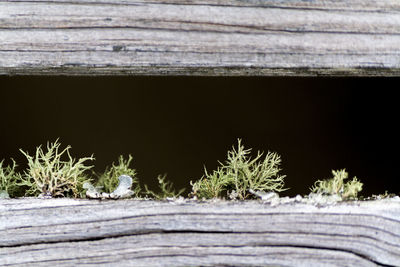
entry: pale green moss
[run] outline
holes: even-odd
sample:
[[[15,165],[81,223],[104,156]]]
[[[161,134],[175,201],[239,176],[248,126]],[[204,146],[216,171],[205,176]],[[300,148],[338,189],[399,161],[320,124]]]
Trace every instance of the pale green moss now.
[[[310,189],[313,193],[331,195],[337,195],[344,199],[353,198],[357,198],[358,193],[362,190],[363,184],[355,177],[351,180],[347,182],[343,181],[348,178],[348,173],[343,169],[341,170],[332,170],[333,178],[328,179],[324,180],[319,180],[315,182],[314,186]]]
[[[31,156],[27,152],[21,151],[28,160],[28,168],[22,173],[17,172],[17,164],[13,159],[11,165],[5,165],[4,160],[0,161],[0,198],[25,196],[76,197],[85,197],[85,191],[88,190],[90,195],[95,198],[149,197],[156,199],[175,198],[183,194],[184,190],[175,191],[171,182],[166,180],[166,175],[157,177],[159,184],[159,192],[154,192],[145,185],[142,191],[138,180],[136,170],[131,167],[132,161],[131,155],[126,159],[121,155],[116,163],[112,163],[112,167],[107,167],[104,173],[98,177],[96,186],[92,186],[91,180],[86,172],[94,167],[86,163],[95,159],[91,156],[76,160],[70,156],[70,146],[60,150],[61,145],[57,140],[53,143],[48,143],[45,151],[41,146],[37,147],[35,155]],[[238,145],[227,153],[227,160],[214,171],[205,173],[201,179],[190,183],[192,187],[191,196],[201,199],[220,198],[243,199],[253,198],[257,196],[264,199],[277,195],[269,192],[279,192],[284,190],[284,175],[279,175],[281,160],[277,153],[268,152],[265,156],[259,152],[253,159],[250,155],[252,149],[245,149],[239,138]],[[337,199],[341,200],[348,199],[356,199],[363,186],[361,182],[355,177],[351,180],[345,182],[349,175],[343,168],[342,170],[332,171],[333,177],[329,179],[316,181],[311,190],[313,195],[317,197]],[[375,197],[378,198],[388,198],[394,195],[386,193]],[[123,179],[123,184],[118,178]],[[116,189],[119,183],[120,187]]]
[[[118,178],[122,175],[129,175],[132,179],[132,190],[134,193],[133,195],[137,197],[141,190],[137,176],[137,173],[135,169],[131,167],[133,157],[130,155],[128,155],[128,159],[125,159],[121,154],[118,159],[118,163],[112,163],[112,167],[107,167],[104,173],[100,175],[96,187],[101,188],[103,192],[109,193],[113,192],[117,187],[119,183],[119,179]]]
[[[192,187],[192,191],[191,195],[201,198],[227,197],[229,195],[230,198],[246,199],[253,196],[249,191],[250,189],[254,191],[262,191],[266,192],[273,191],[278,192],[284,190],[284,175],[279,175],[281,159],[277,153],[268,152],[262,160],[263,153],[258,152],[256,157],[252,159],[250,156],[251,149],[245,149],[239,138],[237,149],[235,147],[230,151],[228,151],[227,159],[225,163],[221,163],[217,170],[210,173],[205,172],[205,175],[199,181],[191,182]]]
[[[85,165],[87,161],[91,161],[95,159],[91,156],[91,157],[80,158],[76,160],[72,158],[69,151],[72,147],[68,146],[64,150],[60,150],[60,144],[57,139],[54,143],[48,143],[46,152],[40,146],[36,148],[36,152],[34,156],[31,156],[26,152],[19,150],[24,154],[28,161],[28,168],[21,177],[20,186],[26,187],[25,195],[30,196],[38,196],[40,195],[54,197],[81,197],[84,191],[83,186],[84,182],[89,180],[85,172],[93,167],[92,165]]]
[[[180,189],[177,193],[173,187],[173,183],[169,181],[166,181],[166,175],[159,175],[157,178],[159,185],[159,190],[161,191],[157,192],[157,193],[153,191],[148,189],[147,185],[145,185],[145,189],[144,196],[160,200],[161,199],[172,198],[176,198],[182,195],[185,190],[186,189]]]
[[[16,170],[17,165],[15,161],[12,158],[12,163],[11,165],[3,166],[4,164],[4,160],[0,161],[0,191],[2,196],[5,197],[13,197],[22,196],[21,192],[22,190],[18,183],[21,179],[21,174],[17,173]]]
[[[218,169],[209,174],[205,168],[205,175],[201,179],[194,182],[192,180],[190,183],[192,187],[192,191],[191,195],[200,198],[204,198],[208,199],[213,198],[222,198],[226,192],[228,185],[232,183],[232,177],[226,175],[224,168],[218,168]]]

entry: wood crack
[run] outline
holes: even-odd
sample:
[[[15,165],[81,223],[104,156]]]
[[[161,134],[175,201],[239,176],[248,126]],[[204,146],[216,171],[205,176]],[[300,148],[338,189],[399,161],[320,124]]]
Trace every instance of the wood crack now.
[[[0,200],[1,213],[0,226],[0,257],[3,265],[21,265],[38,264],[64,266],[90,264],[106,264],[151,266],[196,265],[245,265],[322,266],[339,266],[343,265],[362,266],[400,266],[400,260],[400,216],[400,209],[398,203],[382,202],[381,206],[373,202],[359,202],[355,205],[344,203],[339,203],[328,207],[294,203],[285,205],[272,206],[268,203],[254,202],[231,202],[201,203],[187,200],[182,203],[131,200],[111,201],[64,200],[60,199],[42,200],[21,199],[15,201],[15,209],[8,204],[13,200],[4,201]]]
[[[173,28],[151,27],[129,26],[87,26],[45,27],[5,27],[0,25],[0,30],[20,31],[23,30],[41,31],[45,30],[52,31],[77,30],[102,30],[119,29],[132,30],[155,31],[159,31],[183,33],[206,33],[229,34],[259,35],[264,35],[267,33],[280,33],[303,34],[324,34],[328,35],[332,34],[343,35],[360,35],[383,36],[400,36],[400,33],[364,31],[341,31],[325,29],[326,30],[305,30],[300,28],[298,29],[286,29],[268,28],[260,26],[241,25],[198,22],[186,21],[152,21],[160,24],[165,23],[172,22],[178,25],[182,24],[203,25],[210,25],[218,27],[227,27],[240,28],[261,31],[263,32],[249,32],[237,30],[237,31],[202,29],[181,29]]]
[[[305,245],[285,244],[276,244],[270,243],[268,244],[259,244],[237,245],[212,245],[184,246],[178,244],[164,245],[157,246],[157,248],[163,249],[168,248],[178,248],[184,250],[190,248],[263,248],[300,248],[310,252],[310,255],[313,255],[312,250],[336,251],[350,254],[363,259],[380,266],[394,267],[396,265],[385,264],[375,260],[368,255],[356,252],[353,250],[331,247]],[[47,244],[58,244],[76,242],[93,242],[111,238],[117,238],[129,236],[130,235],[122,235],[120,236],[114,236],[99,238],[93,238],[78,240],[70,240],[68,241],[37,243],[42,245]],[[176,254],[168,254],[167,257],[185,256],[192,257],[202,257],[204,256],[187,253],[182,253]],[[220,255],[233,256],[248,256],[248,255],[229,253],[211,253],[207,253],[208,256],[215,255],[222,256]],[[67,258],[63,258],[62,261],[75,260],[90,258],[96,258],[100,256],[81,256],[83,257]],[[160,255],[147,256],[132,256],[137,259],[152,257],[160,257]],[[13,247],[30,247],[38,244],[28,244],[30,245],[10,246]],[[197,233],[195,232],[179,232],[171,231],[166,233],[178,233],[182,234],[187,233]],[[130,253],[116,253],[112,253],[119,256],[126,255],[130,255]],[[25,264],[39,263],[36,261],[32,261],[30,262],[25,262]],[[209,232],[208,234],[226,234],[224,233],[217,232],[215,233]],[[42,262],[49,262],[60,261],[58,260],[51,260],[47,261],[39,261]],[[30,251],[37,251],[41,249],[34,249]],[[150,234],[156,232],[149,232],[144,234]],[[106,260],[100,263],[107,263]],[[267,256],[271,254],[266,254]]]
[[[154,1],[128,2],[121,1],[120,3],[116,2],[103,1],[95,2],[83,0],[81,1],[64,1],[60,2],[56,1],[36,0],[31,1],[27,0],[20,1],[18,0],[7,0],[4,2],[17,3],[39,3],[59,5],[81,5],[94,6],[98,5],[119,6],[135,6],[154,5],[173,6],[214,7],[220,7],[239,8],[272,9],[291,10],[298,11],[296,10],[331,12],[374,13],[395,13],[400,12],[400,5],[396,8],[390,8],[390,6],[386,8],[371,8],[365,10],[361,8],[357,9],[335,8],[328,6],[319,5],[311,6],[304,5],[302,6],[295,6],[294,2],[290,6],[290,1],[287,6],[275,4],[264,4],[267,2],[261,2],[258,4],[253,4],[250,2],[245,2],[237,1],[237,4],[230,4],[222,3],[215,4],[211,1],[181,2],[183,1],[171,2]]]

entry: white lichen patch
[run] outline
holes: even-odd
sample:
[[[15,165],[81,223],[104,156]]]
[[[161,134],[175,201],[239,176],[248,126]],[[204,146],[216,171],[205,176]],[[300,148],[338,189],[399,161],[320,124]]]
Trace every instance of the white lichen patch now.
[[[130,189],[133,181],[131,177],[127,175],[122,175],[118,177],[119,183],[117,187],[114,191],[109,194],[105,192],[100,192],[99,188],[94,186],[88,182],[83,185],[83,188],[87,189],[86,194],[87,197],[93,199],[115,199],[128,198],[130,197],[135,193],[131,190]]]

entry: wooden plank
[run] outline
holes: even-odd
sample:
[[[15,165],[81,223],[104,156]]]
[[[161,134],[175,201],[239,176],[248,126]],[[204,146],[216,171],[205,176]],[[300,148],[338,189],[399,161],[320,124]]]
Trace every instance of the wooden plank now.
[[[396,0],[348,0],[336,1],[316,0],[312,1],[292,0],[213,0],[176,0],[166,1],[130,0],[0,0],[0,74],[4,74],[131,75],[293,75],[398,76],[400,72],[400,2]]]
[[[208,266],[223,265],[248,266],[252,265],[297,266],[400,266],[400,201],[398,197],[379,201],[345,202],[328,205],[318,205],[302,200],[293,199],[274,203],[255,201],[212,201],[204,202],[189,200],[167,201],[126,200],[110,201],[63,199],[36,199],[35,198],[0,200],[0,265],[5,266],[19,265],[24,266],[74,266],[92,264],[122,266],[189,266],[197,265]]]

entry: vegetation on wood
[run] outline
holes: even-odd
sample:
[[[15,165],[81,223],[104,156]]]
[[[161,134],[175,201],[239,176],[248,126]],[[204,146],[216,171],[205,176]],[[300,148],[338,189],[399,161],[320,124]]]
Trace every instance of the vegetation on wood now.
[[[332,170],[333,178],[328,179],[324,180],[319,180],[315,182],[314,186],[309,189],[314,193],[329,195],[337,195],[344,199],[352,198],[356,198],[358,194],[362,189],[363,184],[355,177],[351,181],[344,182],[344,180],[348,178],[348,174],[345,169],[340,170]]]
[[[149,189],[147,185],[145,185],[145,189],[144,196],[160,200],[161,199],[172,198],[176,198],[182,195],[185,190],[184,188],[179,190],[180,191],[176,192],[171,181],[167,181],[166,179],[166,175],[159,175],[157,178],[160,192],[155,192]]]
[[[60,144],[57,139],[54,143],[47,143],[47,150],[43,150],[41,146],[37,147],[35,155],[32,156],[22,150],[20,150],[28,160],[28,168],[20,177],[19,185],[26,187],[25,195],[30,196],[39,196],[37,195],[56,197],[82,197],[83,185],[89,179],[85,172],[93,167],[93,165],[86,165],[86,162],[94,160],[93,156],[76,159],[72,158],[69,151],[72,147],[68,146],[64,149],[60,149]]]
[[[117,187],[119,183],[119,179],[118,178],[122,175],[129,175],[132,179],[132,190],[135,196],[139,196],[141,190],[136,170],[131,166],[133,157],[132,155],[128,155],[128,159],[125,159],[121,154],[118,160],[118,163],[113,162],[111,167],[107,167],[103,174],[100,175],[97,183],[95,187],[101,188],[104,192],[109,193],[113,192]]]
[[[365,199],[369,199],[378,199],[376,200],[385,199],[392,198],[396,196],[396,194],[392,193],[387,192],[389,191],[385,191],[384,193],[376,195],[372,195],[372,196]]]
[[[192,189],[191,195],[200,198],[204,198],[208,199],[215,198],[221,198],[224,192],[226,193],[226,189],[230,182],[225,175],[224,170],[220,168],[216,169],[210,175],[205,168],[205,175],[199,180],[194,182],[192,181],[190,182]]]
[[[12,165],[3,166],[4,164],[4,160],[0,161],[0,194],[3,198],[12,197],[16,197],[20,196],[20,191],[21,191],[19,186],[17,182],[21,180],[21,175],[15,171],[17,166],[16,162],[12,159]]]
[[[76,159],[71,156],[70,152],[71,146],[61,149],[61,145],[57,140],[53,143],[48,143],[45,150],[40,146],[36,148],[36,153],[32,156],[27,152],[20,150],[27,159],[28,167],[24,172],[17,172],[17,163],[11,159],[12,164],[6,165],[4,160],[0,161],[0,198],[28,196],[90,198],[106,198],[115,199],[128,197],[161,199],[176,198],[182,195],[185,189],[175,190],[171,181],[167,181],[166,175],[161,175],[157,177],[159,188],[157,192],[150,190],[146,184],[142,190],[136,171],[132,165],[133,156],[129,155],[127,159],[122,156],[102,173],[93,177],[87,172],[94,167],[87,162],[95,160],[93,156]],[[285,175],[279,175],[281,159],[277,153],[273,152],[263,153],[259,151],[253,159],[251,155],[251,149],[245,149],[239,138],[237,147],[233,147],[227,154],[227,160],[215,170],[209,173],[205,168],[205,173],[199,180],[190,182],[192,188],[189,196],[199,199],[226,198],[243,200],[258,197],[264,200],[279,196],[275,193],[284,191],[284,181]],[[346,182],[349,176],[345,169],[332,171],[333,177],[325,180],[319,180],[310,188],[311,192],[310,197],[317,197],[331,196],[338,200],[357,199],[363,185],[356,177]],[[384,198],[394,195],[386,193],[375,197]]]
[[[226,163],[220,163],[220,167],[211,173],[205,171],[205,175],[198,181],[192,183],[192,195],[201,198],[207,198],[228,197],[232,199],[246,199],[254,196],[248,190],[269,192],[270,191],[279,192],[284,190],[284,175],[279,175],[281,160],[280,156],[276,153],[268,152],[262,160],[263,153],[259,152],[255,158],[250,158],[251,149],[245,149],[239,138],[237,148],[233,147],[231,151],[228,151]]]

